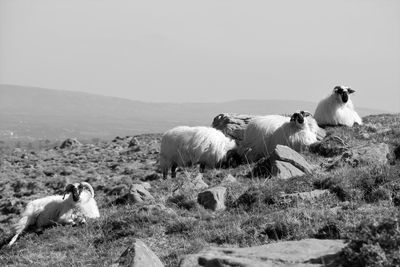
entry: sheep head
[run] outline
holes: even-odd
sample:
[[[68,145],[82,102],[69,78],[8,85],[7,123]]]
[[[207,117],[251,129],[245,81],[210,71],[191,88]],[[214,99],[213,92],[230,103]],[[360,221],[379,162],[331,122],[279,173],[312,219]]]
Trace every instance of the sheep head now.
[[[351,87],[341,86],[336,86],[333,91],[333,92],[337,97],[338,101],[341,103],[347,103],[349,99],[349,94],[351,94],[355,92],[356,91],[350,88]]]
[[[82,183],[76,183],[67,185],[66,190],[65,188],[63,199],[64,199],[66,194],[69,193],[71,193],[73,201],[77,202],[80,201],[86,201],[89,199],[94,197],[94,191],[92,187],[89,183],[85,182],[80,182]],[[82,194],[83,192],[87,192],[91,195],[87,196],[87,193],[84,193],[84,197]],[[81,198],[83,197],[84,199]]]

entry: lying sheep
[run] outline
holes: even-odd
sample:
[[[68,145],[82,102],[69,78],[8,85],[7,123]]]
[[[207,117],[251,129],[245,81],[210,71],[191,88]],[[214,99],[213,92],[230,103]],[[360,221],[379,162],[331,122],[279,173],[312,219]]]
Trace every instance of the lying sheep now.
[[[238,150],[239,154],[245,157],[249,162],[253,162],[263,157],[268,157],[274,150],[278,144],[288,146],[298,151],[311,144],[317,142],[318,138],[319,128],[315,120],[309,112],[301,111],[293,114],[290,118],[285,116],[276,115],[272,115],[257,117],[250,121],[245,131],[243,140]]]
[[[212,168],[219,166],[225,163],[238,146],[235,141],[227,137],[220,131],[210,127],[200,127],[179,126],[167,131],[163,136],[161,141],[160,162],[160,167],[165,180],[167,177],[169,168],[171,168],[171,177],[175,177],[176,175],[175,171],[178,166],[189,166],[193,164],[200,164],[200,171],[203,172],[206,166]]]
[[[66,188],[63,196],[59,195],[50,196],[34,200],[29,202],[25,210],[22,214],[22,218],[14,225],[14,229],[15,234],[9,243],[11,247],[15,242],[20,234],[25,230],[32,227],[38,230],[56,224],[70,224],[74,225],[78,223],[84,223],[85,221],[84,217],[93,218],[98,218],[100,215],[94,196],[94,191],[91,185],[86,182],[80,182],[82,183],[69,184]]]
[[[326,126],[343,125],[351,127],[355,123],[362,125],[362,120],[354,109],[353,103],[349,97],[349,95],[355,92],[355,91],[348,87],[342,86],[336,86],[333,91],[331,95],[320,101],[316,109],[314,116],[320,126]]]

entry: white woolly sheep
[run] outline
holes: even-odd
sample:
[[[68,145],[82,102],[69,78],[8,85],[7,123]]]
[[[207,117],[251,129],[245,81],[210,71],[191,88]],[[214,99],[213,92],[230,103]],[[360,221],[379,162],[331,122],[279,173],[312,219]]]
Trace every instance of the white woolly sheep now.
[[[352,101],[348,96],[356,91],[348,87],[342,86],[337,86],[333,89],[333,93],[329,96],[320,101],[316,109],[314,116],[316,120],[320,126],[326,126],[343,125],[351,127],[355,123],[362,125],[362,120],[355,110]]]
[[[248,161],[253,162],[263,157],[268,157],[274,150],[278,144],[288,146],[298,151],[311,144],[317,142],[317,134],[319,134],[319,128],[315,120],[309,112],[301,111],[293,114],[290,118],[285,116],[276,115],[272,115],[257,117],[250,121],[245,131],[243,140],[240,145],[238,150],[239,154],[245,157]]]
[[[164,179],[167,178],[169,168],[171,168],[171,177],[175,177],[175,171],[178,166],[189,166],[193,164],[200,164],[200,171],[203,172],[205,167],[213,168],[221,165],[225,163],[229,157],[228,154],[236,149],[237,145],[235,141],[227,137],[219,130],[209,127],[198,126],[200,127],[179,126],[165,132],[161,140],[160,161],[160,166]]]
[[[14,225],[13,229],[15,233],[8,246],[12,246],[15,242],[20,234],[25,230],[32,227],[38,230],[56,224],[70,224],[74,225],[78,223],[84,223],[86,222],[84,217],[93,218],[98,218],[100,215],[94,196],[94,191],[91,185],[85,181],[80,183],[70,184],[65,188],[64,195],[54,195],[34,200],[29,202],[25,210],[22,214],[22,218]]]

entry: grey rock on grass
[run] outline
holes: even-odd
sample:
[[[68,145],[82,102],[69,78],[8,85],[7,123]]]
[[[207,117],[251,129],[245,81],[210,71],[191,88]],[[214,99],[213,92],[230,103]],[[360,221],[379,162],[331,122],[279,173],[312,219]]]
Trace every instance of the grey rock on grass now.
[[[346,246],[344,240],[335,240],[305,239],[298,241],[290,241],[280,242],[259,246],[243,248],[225,248],[213,247],[205,249],[196,254],[188,255],[181,260],[180,267],[216,266],[239,266],[254,267],[287,266],[333,266],[338,259],[340,251]]]
[[[164,266],[160,260],[155,253],[151,250],[139,239],[135,239],[133,244],[124,251],[116,263],[113,264],[112,267],[162,267]]]
[[[225,210],[225,202],[226,188],[221,186],[217,186],[219,187],[214,187],[207,190],[198,194],[198,203],[208,209],[210,209],[216,211],[221,210]]]

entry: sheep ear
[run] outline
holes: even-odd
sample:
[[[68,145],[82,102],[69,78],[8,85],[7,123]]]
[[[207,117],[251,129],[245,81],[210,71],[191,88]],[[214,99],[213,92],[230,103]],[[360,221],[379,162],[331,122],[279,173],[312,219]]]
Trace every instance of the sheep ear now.
[[[347,89],[347,90],[349,94],[351,94],[355,92],[356,91],[350,88]]]
[[[94,191],[92,187],[89,183],[85,182],[81,182],[80,185],[81,185],[85,188],[90,191],[92,197],[94,197]]]

